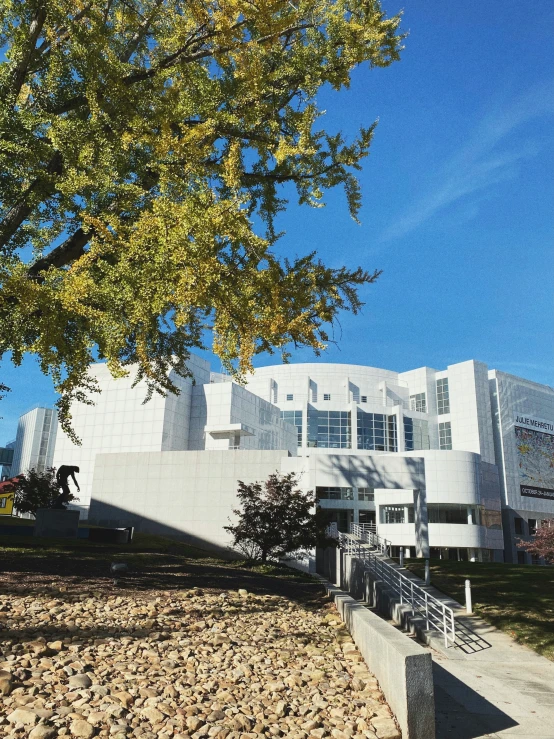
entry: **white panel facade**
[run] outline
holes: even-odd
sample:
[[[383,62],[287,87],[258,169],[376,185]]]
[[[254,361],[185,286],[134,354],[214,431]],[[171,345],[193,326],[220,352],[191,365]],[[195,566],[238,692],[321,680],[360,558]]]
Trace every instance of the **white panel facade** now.
[[[190,521],[202,521],[202,538],[220,547],[225,540],[220,519],[210,519],[210,510],[221,498],[224,511],[236,503],[237,481],[243,473],[265,480],[270,471],[296,472],[303,488],[317,490],[321,504],[342,528],[356,522],[385,526],[396,546],[413,546],[413,510],[400,499],[406,491],[420,491],[428,506],[431,555],[499,559],[503,548],[509,561],[523,561],[514,539],[531,534],[537,521],[554,516],[554,473],[547,469],[554,459],[554,389],[493,370],[474,360],[451,365],[441,370],[424,367],[402,373],[365,366],[314,363],[257,368],[242,388],[223,373],[211,373],[207,362],[193,355],[189,362],[195,381],[171,376],[181,393],[165,398],[156,394],[144,405],[145,386],[132,387],[133,377],[114,380],[103,363],[91,368],[103,392],[92,396],[94,406],[74,403],[71,422],[83,445],[75,446],[55,425],[45,434],[46,409],[36,409],[20,419],[13,470],[19,470],[48,460],[56,466],[67,464],[79,466],[80,507],[86,517],[92,494],[102,510],[102,520],[121,520],[127,510],[135,522],[144,517],[144,525],[167,526],[173,521],[177,530]],[[546,468],[538,473],[538,492],[522,494],[522,455],[530,445],[532,454],[525,459]],[[522,443],[517,426],[545,434]],[[164,500],[163,522],[153,492]],[[221,470],[231,460],[229,474]],[[110,505],[118,515],[107,516]]]
[[[57,429],[57,415],[56,410],[39,407],[33,409],[20,417],[14,448],[14,456],[10,471],[10,476],[15,476],[33,468],[40,471],[52,466]]]
[[[142,381],[133,388],[134,376],[132,372],[125,378],[113,378],[106,364],[95,364],[89,372],[97,381],[102,392],[90,395],[94,405],[74,403],[71,409],[73,430],[82,442],[79,447],[59,429],[54,454],[54,466],[69,465],[79,466],[80,471],[77,477],[80,487],[78,506],[85,518],[90,503],[95,459],[98,453],[137,452],[143,453],[188,448],[188,425],[193,387],[191,378],[182,378],[173,373],[169,377],[180,390],[180,395],[164,397],[155,392],[148,402],[144,403],[147,391],[146,384]],[[190,367],[198,381],[209,381],[209,364],[195,357]]]
[[[470,451],[480,454],[483,460],[493,464],[495,460],[488,382],[488,367],[482,363],[469,361],[453,365],[448,367],[447,377],[449,382],[450,402],[450,414],[449,419],[452,425],[452,434],[453,448]]]
[[[217,382],[193,387],[189,449],[224,450],[235,447],[247,450],[268,450],[281,449],[296,454],[297,442],[297,435],[295,427],[281,420],[279,408],[235,383],[227,382]]]
[[[207,450],[175,452],[99,454],[96,459],[90,519],[103,526],[135,526],[137,530],[171,536],[176,536],[203,548],[225,548],[231,544],[231,536],[223,528],[236,519],[232,511],[237,507],[236,491],[238,479],[247,483],[266,479],[272,473],[280,471],[284,451]]]

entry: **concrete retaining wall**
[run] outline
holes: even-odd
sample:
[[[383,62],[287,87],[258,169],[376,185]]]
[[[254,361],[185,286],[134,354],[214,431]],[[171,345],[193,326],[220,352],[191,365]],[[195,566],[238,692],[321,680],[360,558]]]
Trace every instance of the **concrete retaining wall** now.
[[[440,652],[444,652],[447,647],[444,643],[444,638],[438,631],[428,630],[424,616],[414,612],[408,603],[400,601],[399,595],[384,582],[375,578],[374,574],[358,559],[342,553],[340,564],[340,586],[355,598],[364,602],[382,617],[390,620],[412,634],[416,635],[419,641],[429,645]],[[337,554],[334,559],[339,559]],[[334,581],[339,582],[338,578]]]
[[[38,509],[36,513],[36,517],[34,529],[34,536],[43,537],[66,538],[76,538],[78,533],[79,511],[59,509]]]
[[[366,663],[378,680],[386,698],[396,717],[403,734],[403,739],[435,739],[435,712],[431,654],[337,586],[328,583],[327,589]],[[363,581],[356,569],[358,562],[335,549],[335,569],[337,582],[348,588],[348,581],[356,582],[357,594],[361,598],[360,585]],[[331,565],[332,551],[326,556],[327,564]]]

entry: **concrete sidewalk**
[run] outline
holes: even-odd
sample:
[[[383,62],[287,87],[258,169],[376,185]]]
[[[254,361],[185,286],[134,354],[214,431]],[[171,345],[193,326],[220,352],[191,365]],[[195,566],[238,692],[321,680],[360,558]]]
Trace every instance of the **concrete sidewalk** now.
[[[449,648],[446,652],[440,653],[432,649],[436,713],[436,739],[476,739],[482,737],[513,737],[519,739],[554,739],[554,663],[515,642],[511,638],[475,616],[458,616],[456,620],[464,630],[474,635],[471,652],[465,654],[460,647]]]
[[[444,649],[442,637],[437,633],[431,637],[435,698],[436,726],[436,739],[470,739],[512,737],[519,739],[554,739],[554,663],[515,641],[477,616],[468,616],[463,606],[431,585],[427,586],[417,575],[403,568],[402,573],[436,598],[454,610],[456,619],[457,646]]]
[[[454,610],[456,622],[456,645],[445,649],[442,636],[437,632],[427,632],[433,661],[436,725],[436,739],[479,739],[483,738],[554,739],[554,663],[521,645],[477,616],[468,616],[464,607],[431,585],[427,585],[414,573],[383,557],[386,561],[437,599]],[[351,588],[350,575],[359,585],[360,573],[349,571],[346,585]],[[393,618],[399,629],[397,614],[393,608],[395,615],[379,614],[387,620]]]

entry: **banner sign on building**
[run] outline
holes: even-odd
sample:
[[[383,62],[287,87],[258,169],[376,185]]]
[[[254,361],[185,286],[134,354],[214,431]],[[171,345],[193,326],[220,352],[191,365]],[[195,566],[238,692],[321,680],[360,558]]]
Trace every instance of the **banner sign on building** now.
[[[532,497],[554,500],[554,435],[549,433],[519,426],[515,426],[516,442],[520,482],[520,494],[525,497]],[[531,427],[533,419],[526,418],[521,421]],[[520,421],[519,415],[515,421]]]

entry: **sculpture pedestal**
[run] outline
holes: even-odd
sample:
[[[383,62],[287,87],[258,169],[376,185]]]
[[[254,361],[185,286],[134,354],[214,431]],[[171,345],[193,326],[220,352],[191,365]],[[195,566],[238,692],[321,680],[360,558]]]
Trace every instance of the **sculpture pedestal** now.
[[[72,510],[44,509],[38,509],[36,513],[36,518],[34,530],[34,536],[57,538],[76,538],[78,534],[78,524],[80,515],[79,511]]]

